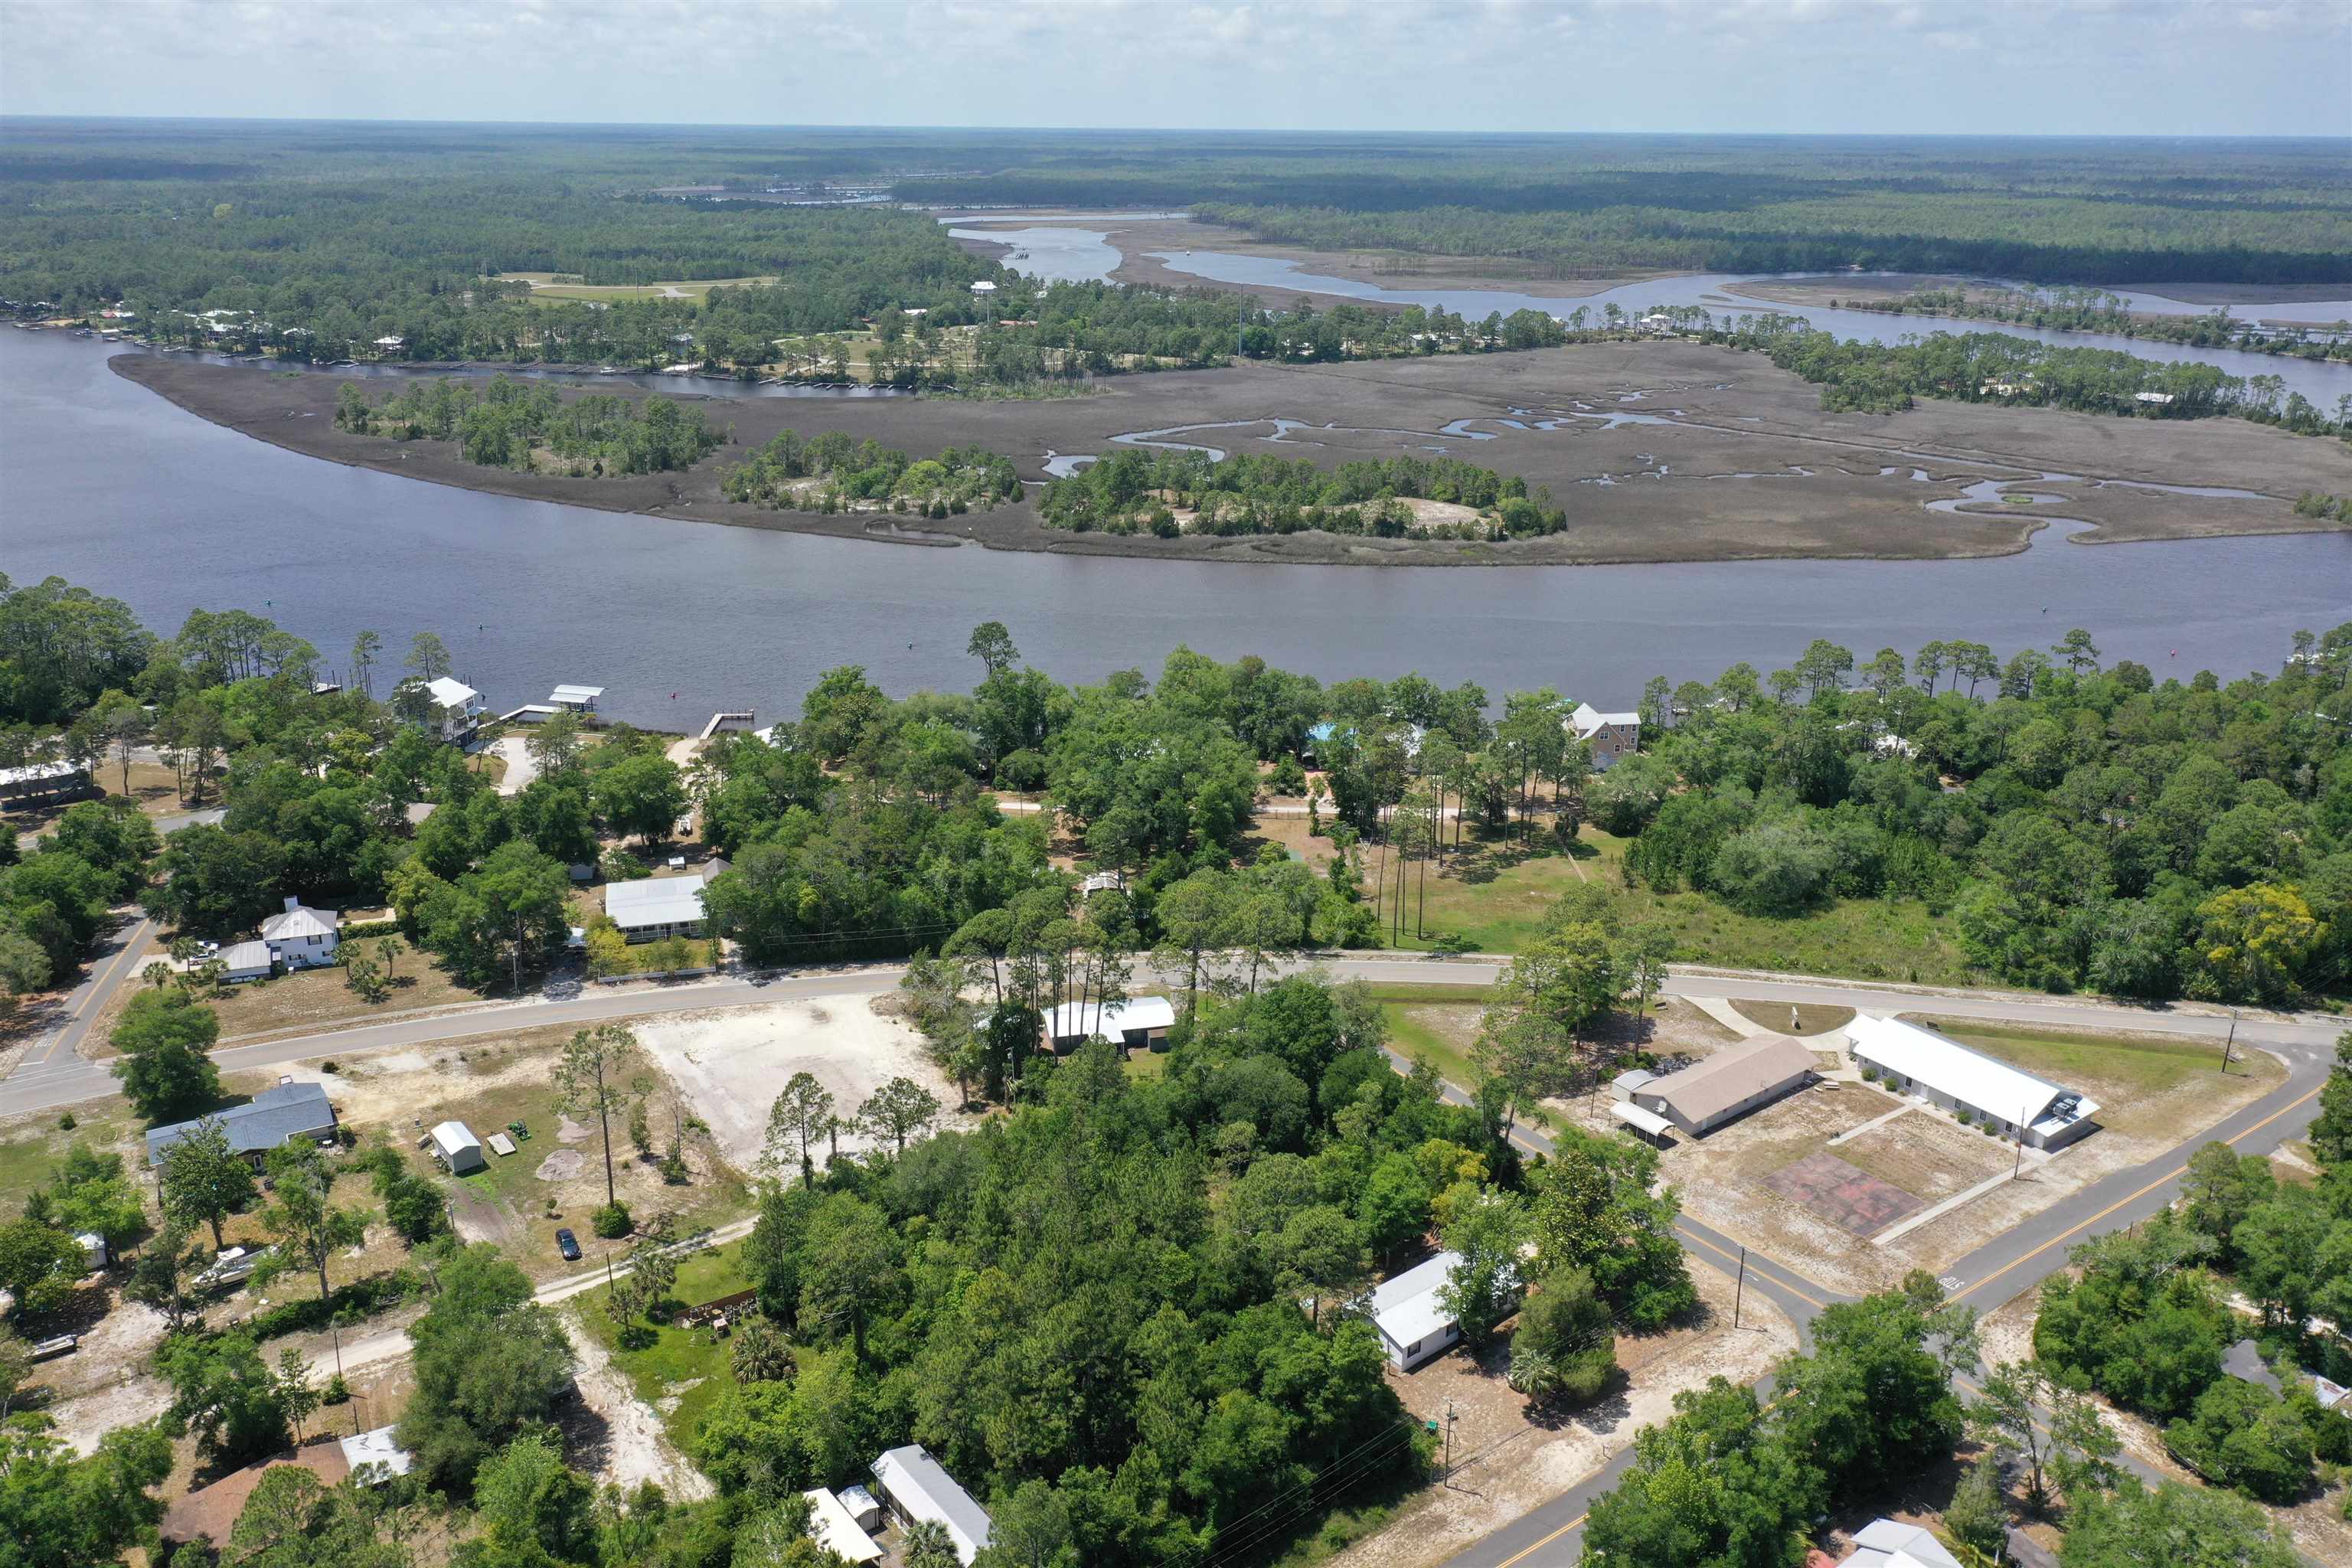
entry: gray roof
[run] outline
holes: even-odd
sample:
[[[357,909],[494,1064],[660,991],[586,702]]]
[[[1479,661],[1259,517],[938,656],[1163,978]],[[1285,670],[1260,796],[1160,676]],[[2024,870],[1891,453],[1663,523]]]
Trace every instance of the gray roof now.
[[[2222,1372],[2233,1377],[2266,1387],[2275,1393],[2283,1393],[2283,1386],[2278,1377],[2263,1360],[2259,1347],[2252,1338],[2244,1338],[2229,1347],[2222,1363]]]
[[[960,1561],[968,1566],[990,1540],[993,1526],[989,1515],[920,1445],[909,1445],[884,1452],[874,1463],[873,1472],[898,1508],[916,1519],[934,1521],[947,1527]]]
[[[335,1117],[323,1086],[314,1081],[278,1085],[266,1090],[246,1104],[222,1110],[209,1119],[221,1124],[233,1151],[243,1153],[271,1149],[296,1136],[322,1134],[335,1127]],[[150,1164],[159,1163],[163,1152],[194,1131],[203,1118],[150,1130],[145,1136]]]

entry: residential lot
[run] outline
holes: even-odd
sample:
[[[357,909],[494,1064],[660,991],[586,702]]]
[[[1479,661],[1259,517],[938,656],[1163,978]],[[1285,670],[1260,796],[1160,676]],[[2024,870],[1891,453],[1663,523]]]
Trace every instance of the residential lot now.
[[[1449,1408],[1454,1416],[1451,1485],[1432,1484],[1401,1505],[1393,1522],[1331,1560],[1344,1568],[1425,1568],[1444,1562],[1490,1531],[1558,1495],[1625,1449],[1642,1428],[1671,1416],[1673,1394],[1722,1374],[1736,1384],[1750,1383],[1796,1346],[1795,1330],[1786,1318],[1751,1290],[1740,1306],[1740,1328],[1731,1328],[1735,1281],[1696,1261],[1690,1268],[1703,1304],[1689,1323],[1653,1335],[1620,1335],[1615,1347],[1622,1375],[1617,1386],[1592,1406],[1562,1414],[1533,1412],[1505,1381],[1509,1361],[1509,1331],[1480,1356],[1458,1347],[1408,1373],[1388,1373],[1411,1415],[1444,1423]]]
[[[637,1030],[640,1042],[711,1131],[719,1155],[738,1169],[752,1171],[764,1147],[769,1110],[793,1075],[806,1070],[833,1096],[835,1114],[847,1117],[892,1077],[905,1077],[921,1084],[951,1108],[957,1092],[924,1058],[919,1035],[904,1022],[876,1008],[896,994],[875,994],[678,1014],[646,1022]],[[837,1146],[845,1153],[868,1146],[862,1133],[844,1132]],[[821,1161],[829,1150],[814,1151]]]

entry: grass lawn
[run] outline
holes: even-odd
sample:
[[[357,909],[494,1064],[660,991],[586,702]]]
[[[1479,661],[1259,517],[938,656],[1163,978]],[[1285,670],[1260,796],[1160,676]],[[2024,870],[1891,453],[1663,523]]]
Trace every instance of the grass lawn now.
[[[1666,894],[1624,884],[1619,869],[1627,843],[1587,825],[1580,831],[1575,859],[1546,841],[1524,848],[1506,840],[1465,844],[1465,855],[1429,876],[1423,926],[1432,935],[1461,934],[1486,952],[1513,952],[1541,932],[1546,910],[1578,877],[1611,890],[1626,920],[1657,924],[1673,935],[1677,962],[1927,984],[1966,984],[1979,978],[1950,935],[1948,921],[1916,902],[1871,900],[1839,900],[1801,919],[1778,920],[1745,915],[1696,891]],[[1411,918],[1405,949],[1427,948],[1432,942],[1410,936]],[[1420,889],[1409,889],[1408,915],[1420,907]]]
[[[1903,1015],[1909,1021],[1920,1023],[2020,1068],[2070,1086],[2094,1082],[2137,1099],[2150,1098],[2200,1082],[2220,1083],[2221,1050],[2215,1044],[2159,1037],[2058,1031],[1927,1015]],[[2230,1073],[2239,1082],[2269,1082],[2283,1077],[2283,1070],[2270,1056],[2254,1053],[2233,1058]]]
[[[673,1442],[684,1448],[701,1415],[733,1382],[730,1365],[730,1341],[716,1337],[709,1328],[686,1329],[666,1323],[655,1329],[653,1342],[640,1349],[622,1349],[618,1328],[604,1309],[603,1293],[593,1291],[575,1299],[583,1323],[612,1356],[614,1366],[629,1377],[638,1399],[657,1411],[674,1400],[662,1417]],[[695,1255],[682,1262],[669,1301],[677,1310],[748,1289],[752,1283],[741,1268],[740,1242]]]
[[[0,1132],[0,1214],[13,1218],[26,1197],[47,1182],[51,1171],[74,1143],[80,1142],[102,1152],[137,1137],[143,1127],[119,1105],[108,1111],[80,1116],[71,1131],[58,1127],[59,1112],[47,1112]],[[125,1150],[126,1170],[137,1180],[143,1164],[143,1154]]]
[[[1766,1001],[1732,1000],[1729,1005],[1739,1015],[1767,1030],[1806,1037],[1845,1027],[1854,1017],[1853,1008],[1811,1004],[1795,1005]],[[1793,1009],[1795,1023],[1790,1022]]]
[[[347,985],[345,973],[340,966],[299,972],[263,981],[226,987],[223,994],[207,1002],[218,1015],[223,1040],[295,1028],[308,1029],[344,1021],[362,1022],[375,1015],[481,1001],[485,994],[457,980],[427,955],[409,950],[394,961],[394,973],[380,1001],[368,1002]],[[351,944],[353,950],[373,953],[373,939],[362,938]]]
[[[1479,1027],[1483,1003],[1463,1001],[1460,989],[1438,1001],[1423,1000],[1403,993],[1435,991],[1439,987],[1392,987],[1374,990],[1389,1025],[1391,1047],[1409,1060],[1429,1059],[1442,1078],[1466,1090],[1475,1086],[1482,1076],[1468,1051]]]

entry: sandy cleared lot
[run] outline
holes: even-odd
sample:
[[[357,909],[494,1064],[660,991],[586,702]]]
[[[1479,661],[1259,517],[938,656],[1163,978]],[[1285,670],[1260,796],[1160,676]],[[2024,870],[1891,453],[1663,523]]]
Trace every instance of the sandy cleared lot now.
[[[751,1170],[764,1147],[769,1110],[795,1072],[811,1072],[835,1099],[835,1114],[847,1117],[889,1079],[904,1076],[926,1086],[948,1106],[955,1092],[924,1059],[918,1034],[902,1021],[877,1014],[868,998],[852,996],[709,1011],[664,1018],[639,1026],[638,1038],[710,1128],[722,1154],[740,1169]],[[845,1154],[871,1146],[862,1134],[844,1132],[838,1145]]]
[[[565,1310],[569,1337],[578,1357],[574,1380],[582,1403],[563,1421],[569,1454],[574,1464],[592,1472],[596,1479],[632,1491],[641,1481],[653,1480],[675,1501],[695,1501],[713,1495],[713,1486],[668,1439],[658,1414],[637,1399],[627,1376],[614,1367],[600,1339],[578,1321],[583,1306],[575,1305]]]
[[[1477,1360],[1460,1349],[1390,1380],[1412,1415],[1442,1420],[1452,1399],[1456,1467],[1451,1487],[1433,1485],[1404,1505],[1390,1526],[1332,1560],[1345,1568],[1430,1568],[1578,1482],[1629,1446],[1641,1429],[1671,1416],[1673,1394],[1720,1374],[1739,1384],[1752,1381],[1796,1346],[1794,1329],[1784,1316],[1749,1292],[1737,1331],[1730,1328],[1733,1280],[1696,1262],[1691,1270],[1704,1306],[1693,1324],[1655,1335],[1620,1337],[1616,1353],[1626,1376],[1617,1390],[1591,1407],[1541,1423],[1528,1419],[1524,1401],[1503,1382],[1508,1364],[1507,1338]]]

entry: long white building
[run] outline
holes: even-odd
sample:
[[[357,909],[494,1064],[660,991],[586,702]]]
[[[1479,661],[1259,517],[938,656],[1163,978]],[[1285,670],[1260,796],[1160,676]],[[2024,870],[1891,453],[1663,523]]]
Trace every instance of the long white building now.
[[[1930,1030],[1897,1020],[1857,1015],[1848,1028],[1851,1052],[1858,1065],[1874,1069],[1889,1087],[1987,1123],[2002,1135],[2038,1149],[2053,1150],[2063,1147],[2094,1130],[2097,1103]]]

